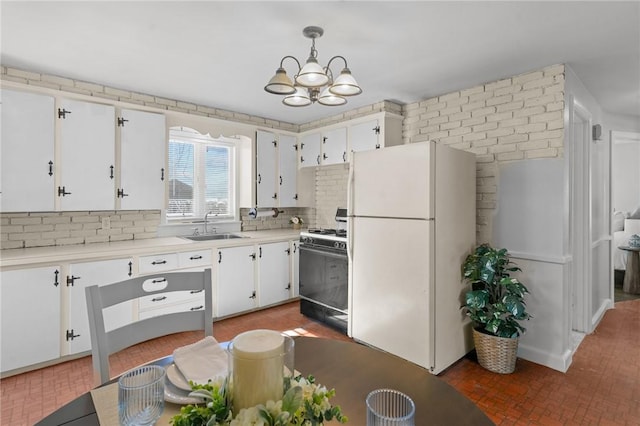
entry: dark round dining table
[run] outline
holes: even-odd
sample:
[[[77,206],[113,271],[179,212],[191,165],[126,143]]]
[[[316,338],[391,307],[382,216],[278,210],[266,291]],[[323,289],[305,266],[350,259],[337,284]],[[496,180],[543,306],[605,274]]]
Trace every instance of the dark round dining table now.
[[[431,425],[481,426],[494,424],[478,407],[452,387],[423,368],[395,356],[361,344],[327,339],[307,337],[295,337],[295,368],[304,375],[313,375],[317,382],[329,388],[335,388],[336,394],[331,400],[332,404],[340,406],[344,415],[349,418],[348,424],[356,426],[366,426],[366,412],[365,399],[370,391],[381,388],[391,388],[403,392],[412,398],[416,406],[415,421],[416,426]],[[40,426],[65,425],[82,426],[99,425],[98,419],[91,395],[87,392],[43,419],[36,425]],[[172,357],[168,356],[153,363],[167,365],[172,362]]]

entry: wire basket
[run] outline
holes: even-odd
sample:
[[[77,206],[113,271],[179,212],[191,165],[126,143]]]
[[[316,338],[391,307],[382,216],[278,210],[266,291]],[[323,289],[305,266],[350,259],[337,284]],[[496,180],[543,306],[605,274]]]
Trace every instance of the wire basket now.
[[[502,374],[509,374],[514,372],[517,356],[518,338],[506,338],[489,335],[478,331],[474,329],[473,334],[476,351],[479,364],[490,371]]]

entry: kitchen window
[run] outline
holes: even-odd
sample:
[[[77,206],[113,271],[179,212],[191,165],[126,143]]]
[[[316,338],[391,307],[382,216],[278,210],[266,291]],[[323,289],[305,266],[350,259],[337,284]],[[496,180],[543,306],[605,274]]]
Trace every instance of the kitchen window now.
[[[167,219],[201,218],[208,212],[213,212],[209,215],[221,219],[233,219],[235,210],[235,144],[233,139],[225,138],[214,139],[207,135],[203,135],[192,129],[182,127],[170,129],[168,161],[169,175],[169,202],[167,212]]]

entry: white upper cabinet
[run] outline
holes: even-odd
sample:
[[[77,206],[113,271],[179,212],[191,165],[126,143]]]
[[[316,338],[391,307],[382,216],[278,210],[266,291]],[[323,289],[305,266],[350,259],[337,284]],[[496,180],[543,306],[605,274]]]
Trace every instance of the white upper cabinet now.
[[[380,126],[379,121],[377,119],[356,124],[349,127],[349,132],[350,150],[356,152],[377,149],[381,147],[379,140],[380,132]]]
[[[278,205],[277,187],[276,183],[278,151],[277,146],[277,136],[273,133],[258,130],[256,137],[257,168],[256,179],[257,196],[256,204],[260,207],[273,207]]]
[[[371,117],[356,121],[355,119],[348,127],[348,147],[350,151],[356,152],[383,148],[402,144],[402,117],[385,113],[378,113]]]
[[[120,200],[120,208],[126,210],[163,209],[164,203],[166,171],[166,128],[164,115],[134,110],[123,109],[117,119],[118,127],[120,131],[120,150],[121,154],[120,167],[120,184],[115,196]]]
[[[261,207],[297,207],[297,139],[293,136],[258,130],[256,138],[256,206]]]
[[[61,136],[60,151],[61,165],[59,172],[58,194],[61,210],[69,211],[78,210],[112,210],[115,206],[115,110],[113,106],[66,99],[61,99],[57,114],[60,125]]]
[[[321,139],[321,132],[316,132],[300,136],[300,167],[306,167],[317,166],[321,164],[321,150],[322,146]]]
[[[297,175],[297,141],[296,137],[288,135],[280,135],[278,145],[279,167],[279,207],[294,207],[298,206]]]
[[[334,129],[328,130],[322,133],[322,164],[326,165],[343,163],[348,161],[347,154],[347,127],[340,127]]]
[[[55,102],[53,97],[25,92],[3,89],[1,93],[1,106],[0,199],[1,212],[50,211],[54,209],[55,201],[54,191],[56,167],[54,153],[55,128],[54,111]]]

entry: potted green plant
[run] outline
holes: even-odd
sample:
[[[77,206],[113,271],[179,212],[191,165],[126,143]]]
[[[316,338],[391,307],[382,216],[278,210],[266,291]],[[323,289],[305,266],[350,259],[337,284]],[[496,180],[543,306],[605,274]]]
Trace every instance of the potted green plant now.
[[[464,261],[462,270],[464,279],[472,285],[466,294],[463,308],[474,324],[473,336],[479,363],[491,371],[505,374],[514,372],[519,336],[527,330],[519,323],[532,317],[527,312],[524,298],[529,290],[516,278],[512,277],[511,273],[522,270],[511,261],[508,251],[504,248],[496,249],[487,244],[481,244]]]

